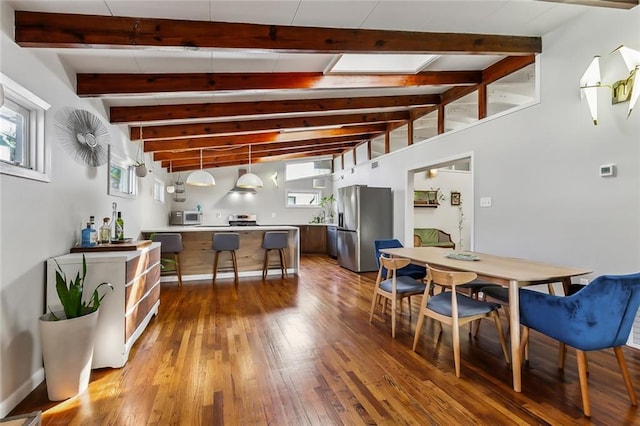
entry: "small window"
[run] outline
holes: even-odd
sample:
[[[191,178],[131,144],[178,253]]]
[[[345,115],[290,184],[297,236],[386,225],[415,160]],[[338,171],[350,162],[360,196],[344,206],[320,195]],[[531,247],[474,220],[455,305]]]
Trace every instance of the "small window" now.
[[[51,106],[3,74],[0,74],[0,173],[49,182],[48,172],[50,160],[49,150],[45,144],[44,131],[44,113]]]
[[[322,176],[331,174],[332,170],[332,158],[320,158],[312,161],[298,162],[289,162],[285,163],[285,180],[289,181],[312,177]]]
[[[110,195],[128,198],[134,198],[136,194],[136,181],[135,168],[133,162],[130,160],[125,159],[113,153],[110,145],[109,144],[108,153],[109,163],[108,188],[108,194]]]
[[[165,201],[165,184],[162,180],[155,178],[152,190],[153,196],[154,201],[158,203],[164,203]]]
[[[303,207],[318,208],[320,203],[321,195],[321,191],[298,191],[292,190],[287,192],[286,207]]]

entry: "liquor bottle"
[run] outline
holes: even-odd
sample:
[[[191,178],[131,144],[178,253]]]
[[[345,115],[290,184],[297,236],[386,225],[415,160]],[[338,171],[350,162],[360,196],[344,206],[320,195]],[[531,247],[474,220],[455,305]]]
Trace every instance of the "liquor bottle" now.
[[[109,223],[110,219],[109,217],[105,217],[104,219],[103,217],[103,224],[99,232],[99,243],[102,244],[107,244],[110,242],[111,238],[111,227]]]
[[[117,212],[117,217],[115,226],[116,232],[116,239],[119,240],[124,240],[124,222],[120,211]]]
[[[86,228],[82,230],[82,234],[81,245],[84,247],[92,247],[96,245],[97,238],[97,234],[96,230],[91,228],[91,223],[87,222]]]
[[[95,218],[94,216],[90,216],[90,222],[89,220],[91,230],[89,235],[90,237],[90,246],[94,246],[98,244],[98,233],[95,227]]]
[[[117,203],[113,201],[112,206],[112,214],[110,226],[111,226],[111,236],[110,240],[113,241],[118,239],[116,234],[116,230],[117,210]]]

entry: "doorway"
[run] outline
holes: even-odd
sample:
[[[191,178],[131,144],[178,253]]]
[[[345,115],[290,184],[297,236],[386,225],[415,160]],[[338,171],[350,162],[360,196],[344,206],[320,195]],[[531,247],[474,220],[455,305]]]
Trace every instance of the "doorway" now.
[[[408,172],[407,200],[405,238],[408,246],[413,240],[414,228],[433,228],[438,229],[450,235],[456,250],[473,251],[473,180],[472,155],[466,154],[459,157],[439,161]]]

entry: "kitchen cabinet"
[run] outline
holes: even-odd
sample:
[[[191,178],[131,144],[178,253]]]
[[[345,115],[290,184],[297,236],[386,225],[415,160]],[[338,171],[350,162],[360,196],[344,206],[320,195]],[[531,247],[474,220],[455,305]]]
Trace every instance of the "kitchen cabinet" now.
[[[299,225],[300,233],[300,254],[327,254],[327,227],[323,225]]]
[[[337,226],[327,226],[326,229],[327,230],[326,235],[327,240],[326,243],[326,252],[330,257],[337,258]]]
[[[143,248],[129,251],[113,251],[82,253],[73,253],[49,259],[47,263],[47,307],[54,311],[62,310],[55,288],[55,281],[56,262],[68,277],[75,277],[78,272],[82,270],[82,255],[86,256],[87,270],[85,285],[85,297],[89,296],[100,283],[107,282],[112,283],[113,291],[102,288],[107,293],[100,305],[92,368],[102,368],[107,367],[118,368],[124,366],[128,358],[129,352],[134,343],[143,332],[153,316],[157,314],[160,301],[160,243],[153,243]]]

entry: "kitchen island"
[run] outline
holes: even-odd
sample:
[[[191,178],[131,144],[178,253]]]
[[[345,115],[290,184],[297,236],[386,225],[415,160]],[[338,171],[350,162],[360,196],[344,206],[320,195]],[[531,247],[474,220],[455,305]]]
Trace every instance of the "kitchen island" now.
[[[292,274],[298,274],[300,253],[299,246],[299,228],[294,226],[170,226],[141,230],[142,238],[149,239],[153,233],[181,233],[184,248],[180,256],[183,280],[200,280],[212,278],[214,252],[211,247],[213,233],[221,232],[237,232],[240,236],[240,248],[236,252],[239,273],[239,277],[261,276],[265,250],[261,248],[264,233],[268,231],[288,231],[289,245],[287,252],[287,273]],[[220,254],[217,279],[221,279],[233,277],[233,268],[230,255],[227,251]],[[280,269],[272,266],[268,275],[280,275]],[[276,255],[271,255],[270,260],[271,265],[276,264]]]

